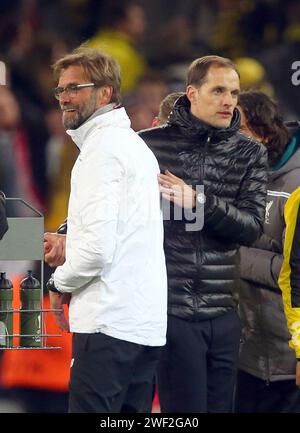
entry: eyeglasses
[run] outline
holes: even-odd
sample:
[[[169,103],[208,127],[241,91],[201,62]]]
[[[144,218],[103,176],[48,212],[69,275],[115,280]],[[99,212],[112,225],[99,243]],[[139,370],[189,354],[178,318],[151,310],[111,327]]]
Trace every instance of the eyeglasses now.
[[[53,89],[54,95],[57,100],[59,100],[60,97],[63,92],[66,92],[69,97],[73,97],[76,96],[78,91],[84,88],[93,87],[95,86],[95,83],[88,83],[84,84],[80,84],[76,85],[74,84],[68,85],[65,87],[57,87]]]

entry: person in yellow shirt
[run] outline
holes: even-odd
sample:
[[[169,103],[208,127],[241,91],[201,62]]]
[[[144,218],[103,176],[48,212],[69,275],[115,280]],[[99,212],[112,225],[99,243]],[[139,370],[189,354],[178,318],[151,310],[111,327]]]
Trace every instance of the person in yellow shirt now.
[[[290,347],[294,349],[298,361],[296,367],[296,384],[300,388],[300,186],[292,194],[288,200],[285,207],[286,233],[284,247],[284,258],[283,263],[279,277],[279,285],[282,291],[283,300],[285,313],[289,330],[291,334]]]
[[[121,93],[125,95],[133,91],[137,82],[144,74],[146,70],[146,62],[143,56],[137,48],[137,43],[144,33],[146,25],[146,19],[144,11],[142,7],[133,1],[126,2],[115,0],[108,3],[103,11],[103,15],[105,19],[105,28],[101,28],[87,43],[88,47],[103,51],[116,59],[120,65],[122,77]]]

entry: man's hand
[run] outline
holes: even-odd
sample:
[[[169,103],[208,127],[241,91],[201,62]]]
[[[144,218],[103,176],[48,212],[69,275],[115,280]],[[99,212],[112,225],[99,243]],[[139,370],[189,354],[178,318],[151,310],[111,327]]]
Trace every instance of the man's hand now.
[[[160,186],[160,190],[164,199],[174,202],[178,206],[188,209],[193,209],[196,204],[196,192],[189,186],[180,178],[174,175],[166,169],[165,174],[158,174],[158,181]]]
[[[52,233],[44,233],[44,257],[46,262],[52,267],[56,267],[62,265],[65,261],[65,251],[66,235],[62,234]]]
[[[67,293],[57,293],[49,291],[50,303],[50,308],[53,309],[59,309],[62,311],[53,312],[57,324],[61,330],[65,331],[70,332],[69,323],[65,315],[65,313],[63,309],[63,305],[65,304],[69,305],[70,300],[71,298],[71,294]]]

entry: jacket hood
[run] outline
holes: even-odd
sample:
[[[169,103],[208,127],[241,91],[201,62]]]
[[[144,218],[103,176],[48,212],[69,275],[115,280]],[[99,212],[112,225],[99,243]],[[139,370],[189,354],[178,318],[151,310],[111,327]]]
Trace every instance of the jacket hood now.
[[[284,165],[277,170],[270,173],[270,177],[273,181],[274,180],[283,175],[296,169],[300,169],[300,147],[297,148],[297,149]]]
[[[240,124],[240,116],[239,111],[235,108],[231,123],[228,128],[217,128],[202,121],[197,118],[191,114],[190,109],[190,103],[186,95],[182,95],[176,102],[170,115],[168,123],[177,125],[181,130],[184,135],[192,137],[205,137],[209,136],[213,139],[215,138],[219,140],[227,139],[233,135],[239,130]]]
[[[67,134],[71,136],[72,139],[81,151],[83,145],[85,141],[91,133],[94,133],[96,128],[111,127],[126,128],[130,128],[130,121],[124,108],[116,108],[102,114],[97,115],[93,115],[78,128],[73,130],[66,130]]]

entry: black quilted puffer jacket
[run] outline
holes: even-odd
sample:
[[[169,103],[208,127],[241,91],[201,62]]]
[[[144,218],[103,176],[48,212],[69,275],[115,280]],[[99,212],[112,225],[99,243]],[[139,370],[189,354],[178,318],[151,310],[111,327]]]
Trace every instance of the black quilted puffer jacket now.
[[[142,131],[139,134],[156,155],[162,172],[167,169],[193,187],[203,183],[206,197],[204,208],[204,228],[200,231],[186,231],[186,220],[174,220],[165,221],[165,240],[164,244],[167,264],[169,296],[169,314],[188,320],[195,321],[217,317],[236,307],[237,303],[236,297],[238,282],[239,245],[248,245],[261,235],[264,220],[267,176],[267,158],[266,151],[262,145],[237,132],[239,127],[239,114],[236,109],[230,128],[219,129],[203,123],[190,114],[190,106],[187,97],[183,96],[177,101],[166,126]]]

